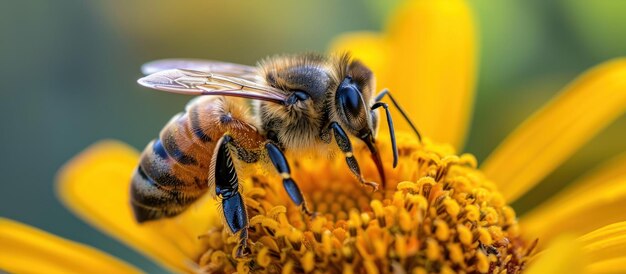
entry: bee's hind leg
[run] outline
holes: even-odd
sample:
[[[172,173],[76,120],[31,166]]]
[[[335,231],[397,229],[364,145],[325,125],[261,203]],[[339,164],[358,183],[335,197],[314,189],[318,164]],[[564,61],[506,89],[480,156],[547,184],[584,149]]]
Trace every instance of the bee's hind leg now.
[[[272,163],[279,173],[283,180],[283,185],[287,193],[293,202],[306,214],[310,216],[315,216],[315,213],[311,211],[308,207],[301,191],[295,181],[291,178],[291,174],[289,165],[282,151],[274,143],[268,142],[265,146],[268,153],[270,159]]]
[[[212,161],[214,170],[210,175],[209,181],[215,183],[215,188],[216,196],[221,199],[223,215],[229,230],[234,234],[239,234],[239,243],[236,253],[236,257],[244,257],[250,254],[250,250],[247,243],[248,237],[248,218],[246,208],[241,194],[239,191],[239,181],[229,148],[229,144],[233,142],[232,136],[225,135],[218,141]]]

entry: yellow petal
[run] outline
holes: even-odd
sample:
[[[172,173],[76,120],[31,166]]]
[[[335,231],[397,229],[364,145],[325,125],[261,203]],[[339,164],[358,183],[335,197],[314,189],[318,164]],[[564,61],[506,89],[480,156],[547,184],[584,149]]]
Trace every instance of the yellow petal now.
[[[507,200],[513,201],[544,178],[590,139],[626,111],[626,59],[617,59],[600,65],[583,75],[564,90],[550,102],[515,130],[493,153],[483,164],[482,169],[490,179],[496,182]]]
[[[593,263],[586,267],[587,272],[592,273],[613,274],[626,273],[626,256],[615,259],[605,260],[597,263]]]
[[[578,241],[583,245],[583,249],[589,262],[594,263],[617,259],[626,258],[626,221],[605,226],[599,229],[593,231],[579,238]],[[622,268],[626,269],[626,265]]]
[[[626,207],[626,176],[606,183],[599,187],[594,188],[571,198],[562,200],[560,204],[555,204],[540,211],[534,212],[520,221],[520,226],[529,237],[538,237],[542,240],[548,240],[561,233],[568,232],[581,235],[603,226],[609,224],[625,220],[624,211]]]
[[[141,271],[107,254],[87,246],[61,238],[45,232],[11,220],[0,218],[0,272],[5,271],[12,273],[128,273],[141,273]]]
[[[583,250],[590,263],[586,268],[589,273],[626,273],[626,221],[609,225],[593,231],[577,239],[577,241],[583,245]]]
[[[472,111],[474,92],[476,64],[476,53],[474,20],[466,1],[457,0],[434,1],[430,0],[413,0],[405,3],[398,8],[396,14],[392,15],[388,28],[389,50],[388,82],[381,81],[379,86],[389,88],[392,93],[397,96],[422,133],[433,140],[452,144],[458,148],[462,147]],[[398,129],[410,129],[404,122],[396,122]],[[394,117],[402,117],[396,112]]]
[[[338,36],[338,37],[333,40],[329,48],[329,52],[334,53],[350,52],[354,58],[360,60],[372,70],[378,82],[387,82],[387,71],[388,47],[387,42],[382,35],[371,32],[356,32]]]
[[[117,238],[172,270],[180,272],[193,270],[196,266],[195,261],[201,254],[203,245],[199,236],[205,233],[209,224],[219,225],[220,221],[213,203],[199,203],[200,205],[194,206],[176,218],[152,222],[140,225],[135,221],[130,208],[129,187],[131,175],[138,162],[138,153],[133,149],[121,143],[113,141],[104,141],[92,146],[69,162],[61,171],[58,181],[58,192],[61,199],[66,205],[78,215],[93,225]]]
[[[523,228],[527,231],[529,235],[541,235],[541,237],[548,238],[565,230],[572,230],[583,233],[602,226],[621,220],[622,213],[613,216],[606,214],[593,214],[582,217],[585,222],[582,222],[583,227],[575,227],[569,222],[562,223],[564,218],[579,218],[583,212],[572,212],[570,207],[564,206],[571,204],[578,204],[582,196],[600,203],[603,194],[610,194],[617,189],[613,188],[613,184],[619,184],[619,178],[626,179],[626,153],[625,153],[607,161],[581,178],[567,189],[556,195],[527,214],[522,217],[521,222]],[[608,219],[603,219],[603,217],[608,217]],[[607,209],[599,209],[603,211]]]
[[[525,273],[530,274],[543,274],[547,273],[556,274],[562,273],[566,274],[575,273],[581,273],[581,271],[586,264],[583,254],[581,244],[576,241],[574,237],[566,235],[564,235],[551,242],[548,248],[544,251],[536,255],[537,259],[531,262],[529,267]]]
[[[588,172],[579,180],[573,184],[568,189],[549,201],[550,205],[553,200],[557,201],[557,197],[564,199],[584,194],[586,192],[595,188],[609,184],[613,180],[621,177],[626,176],[626,152],[619,155],[602,163],[596,168]]]

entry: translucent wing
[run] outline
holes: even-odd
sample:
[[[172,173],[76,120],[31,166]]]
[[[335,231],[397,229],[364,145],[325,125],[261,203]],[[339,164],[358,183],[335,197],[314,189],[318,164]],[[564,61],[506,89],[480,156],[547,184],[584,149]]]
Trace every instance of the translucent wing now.
[[[169,92],[190,95],[218,95],[238,97],[267,101],[283,104],[286,98],[284,92],[278,89],[241,78],[222,75],[213,73],[183,69],[167,69],[145,76],[137,81],[141,85],[150,88]]]
[[[209,60],[197,59],[163,59],[161,60],[157,60],[144,64],[141,69],[143,74],[146,75],[152,74],[160,71],[174,69],[184,69],[218,74],[226,76],[231,76],[258,82],[259,75],[256,67],[232,63]]]

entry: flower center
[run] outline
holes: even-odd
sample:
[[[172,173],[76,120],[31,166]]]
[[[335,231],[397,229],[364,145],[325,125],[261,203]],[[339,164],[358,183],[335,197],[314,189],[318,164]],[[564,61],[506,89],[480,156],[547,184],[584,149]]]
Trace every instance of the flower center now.
[[[243,191],[250,220],[249,239],[252,255],[236,260],[232,254],[238,241],[221,228],[211,229],[207,236],[211,240],[207,251],[199,260],[200,268],[211,272],[223,271],[284,273],[317,271],[335,273],[349,273],[365,271],[369,273],[385,273],[408,270],[418,273],[442,272],[515,273],[523,269],[536,243],[526,244],[520,236],[514,210],[508,206],[493,184],[477,170],[475,158],[467,153],[457,157],[451,148],[426,142],[422,144],[416,142],[414,136],[398,134],[400,160],[397,168],[392,170],[390,162],[385,167],[387,182],[383,189],[373,193],[370,188],[362,186],[351,176],[341,156],[331,159],[314,157],[293,162],[294,176],[303,192],[311,209],[319,214],[311,219],[292,204],[276,177],[254,175]],[[366,147],[356,146],[356,154],[366,178],[378,178],[376,167],[371,162]],[[391,159],[390,146],[384,139],[378,145],[383,154],[383,159]]]

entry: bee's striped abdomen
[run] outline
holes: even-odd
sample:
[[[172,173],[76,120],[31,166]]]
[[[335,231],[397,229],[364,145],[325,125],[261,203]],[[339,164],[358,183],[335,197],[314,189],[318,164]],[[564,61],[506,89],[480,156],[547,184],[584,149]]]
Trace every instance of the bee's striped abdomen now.
[[[184,210],[207,191],[207,179],[185,169],[168,154],[162,145],[161,141],[158,139],[151,142],[145,150],[141,158],[140,163],[132,179],[131,188],[131,200],[136,219],[140,222],[164,217],[168,217],[176,215]]]
[[[174,116],[163,129],[156,140],[152,141],[143,151],[138,168],[133,176],[131,184],[131,202],[136,219],[140,222],[177,215],[206,193],[209,187],[208,180],[211,161],[217,141],[227,132],[238,138],[245,147],[257,148],[264,139],[256,130],[245,116],[245,111],[227,99],[219,97],[199,98],[189,103],[185,112]]]
[[[152,141],[146,148],[141,156],[140,163],[132,179],[131,190],[131,200],[136,219],[141,222],[179,214],[206,192],[208,187],[208,176],[210,159],[214,143],[199,139],[191,129],[191,124],[189,112],[175,116],[164,128],[158,139]]]
[[[186,196],[182,192],[167,190],[160,186],[154,179],[147,175],[140,165],[136,170],[132,180],[131,189],[131,197],[132,207],[137,221],[141,222],[159,218],[173,216],[181,212],[197,198]]]

